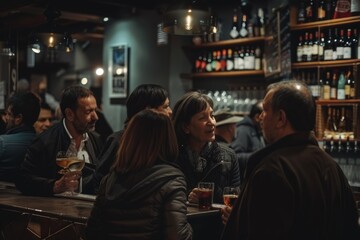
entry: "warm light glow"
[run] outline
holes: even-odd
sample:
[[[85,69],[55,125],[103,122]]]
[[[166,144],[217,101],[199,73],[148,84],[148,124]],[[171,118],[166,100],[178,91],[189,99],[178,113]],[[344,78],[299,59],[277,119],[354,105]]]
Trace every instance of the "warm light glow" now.
[[[88,83],[88,79],[85,77],[84,76],[81,80],[81,83],[82,85],[86,85]]]
[[[122,68],[117,68],[116,71],[116,75],[122,75],[124,73],[124,69]]]
[[[104,72],[103,68],[99,67],[100,68],[97,68],[95,72],[97,76],[101,76],[105,73]]]
[[[192,10],[190,9],[189,8],[188,13],[186,17],[185,24],[185,29],[188,30],[192,30],[193,27],[192,20],[193,22],[192,18],[192,14],[191,16]]]
[[[50,48],[54,47],[54,37],[52,32],[50,36],[49,37],[49,41],[48,39],[49,45]]]

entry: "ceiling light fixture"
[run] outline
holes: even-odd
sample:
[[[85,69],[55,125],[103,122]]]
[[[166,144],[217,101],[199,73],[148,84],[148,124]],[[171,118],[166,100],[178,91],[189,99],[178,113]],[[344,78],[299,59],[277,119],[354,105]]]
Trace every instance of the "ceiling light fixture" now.
[[[32,34],[31,39],[29,44],[32,50],[36,53],[40,53],[43,49],[56,50],[63,50],[66,52],[71,52],[73,49],[73,40],[70,34],[66,32],[60,30],[60,29],[56,24],[56,20],[61,16],[61,12],[53,7],[53,5],[49,5],[44,12],[45,17],[46,15],[47,23],[43,27],[38,30],[38,32]]]
[[[179,35],[199,35],[215,33],[216,31],[216,21],[214,17],[211,13],[211,10],[205,2],[205,0],[175,0],[168,8],[165,13],[163,21],[162,26],[163,31],[170,34]]]

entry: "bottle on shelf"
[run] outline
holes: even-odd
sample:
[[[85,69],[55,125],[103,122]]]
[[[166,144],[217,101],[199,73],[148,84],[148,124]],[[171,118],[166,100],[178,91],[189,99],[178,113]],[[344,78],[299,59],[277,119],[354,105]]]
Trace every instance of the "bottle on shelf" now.
[[[227,71],[231,71],[234,70],[234,61],[233,50],[230,48],[228,48],[227,51],[226,69]]]
[[[351,71],[349,70],[346,75],[345,90],[345,99],[350,99],[350,95],[351,83]]]
[[[320,0],[317,7],[317,20],[320,21],[325,20],[326,18],[327,13],[326,2],[325,0]]]
[[[320,39],[318,45],[318,59],[319,61],[323,61],[324,59],[324,51],[325,41],[324,34],[322,31],[320,34]]]
[[[206,66],[206,70],[207,72],[211,72],[212,70],[212,52],[210,51],[209,50],[208,54]]]
[[[232,39],[235,39],[239,37],[238,20],[238,15],[237,10],[238,9],[234,8],[232,24],[232,26],[229,34]]]
[[[319,56],[319,34],[317,30],[315,33],[315,39],[313,41],[312,50],[311,57],[311,61],[317,61]]]
[[[298,43],[297,48],[297,62],[302,62],[303,52],[303,47],[302,34],[301,36],[300,34]]]
[[[337,98],[337,81],[338,81],[337,77],[337,73],[335,72],[333,72],[332,81],[331,80],[330,91],[330,99],[332,100],[336,100]]]
[[[254,68],[255,70],[259,70],[262,69],[261,62],[261,50],[259,46],[258,45],[255,49],[255,64]]]
[[[341,72],[339,76],[338,82],[337,85],[337,99],[340,100],[345,100],[345,86],[346,82],[345,77],[343,72]]]
[[[306,22],[312,22],[316,20],[316,11],[315,4],[314,0],[309,0],[306,2],[305,13]]]
[[[352,77],[351,76],[350,91],[350,99],[355,99],[356,97],[355,79]]]
[[[308,61],[308,56],[309,54],[311,59],[311,49],[309,45],[309,36],[308,32],[305,32],[303,44],[303,48],[302,61],[304,62]]]
[[[300,0],[299,2],[299,6],[297,14],[297,22],[298,24],[305,23],[306,19],[305,1],[306,0]]]
[[[224,47],[221,52],[220,66],[220,70],[222,71],[226,71],[227,55],[227,51]]]
[[[356,16],[360,15],[360,1],[358,0],[351,0],[351,4],[350,9],[351,16]]]
[[[313,39],[313,35],[311,31],[309,34],[309,38],[308,42],[307,51],[306,56],[307,54],[307,60],[308,62],[312,61],[313,49],[314,44]]]
[[[356,27],[355,29],[354,27],[351,42],[351,58],[354,59],[360,59],[360,45],[359,41],[360,41]]]
[[[333,123],[334,121],[332,113],[333,111],[332,107],[329,106],[327,110],[327,118],[326,122],[325,131],[330,132],[331,132],[335,129],[333,129],[334,123]]]
[[[338,131],[341,132],[346,132],[347,128],[346,124],[347,122],[346,116],[345,113],[345,107],[341,107],[341,114],[339,120],[338,127]]]
[[[344,38],[343,53],[343,58],[346,59],[350,59],[352,56],[352,46],[351,33],[351,29],[347,29],[347,32],[345,40]]]
[[[247,15],[243,13],[242,18],[241,26],[240,27],[239,34],[241,38],[245,38],[248,37],[248,22]]]
[[[259,25],[259,30],[260,36],[265,36],[265,23],[264,10],[261,8],[259,8],[258,11]]]
[[[351,8],[350,1],[352,0],[343,0],[341,1],[336,1],[336,7],[334,11],[334,15],[333,17],[334,19],[341,18],[350,17],[351,15]]]
[[[328,30],[328,32],[327,39],[324,46],[324,59],[325,61],[329,60],[333,60],[333,47],[332,32],[330,27]]]
[[[235,48],[233,52],[234,69],[235,71],[240,70],[240,59],[239,52],[238,48]]]
[[[331,86],[330,88],[331,79],[331,75],[329,71],[326,72],[326,73],[324,85],[324,90],[323,99],[325,100],[329,100],[330,98]]]
[[[333,44],[332,42],[333,46],[333,53],[332,60],[337,60],[338,58],[337,54],[337,50],[339,39],[338,32],[338,28],[336,28],[334,29]]]
[[[343,59],[344,57],[344,41],[345,43],[344,35],[344,31],[345,30],[341,29],[336,48],[336,51],[337,59]]]
[[[319,99],[322,99],[320,100],[324,99],[324,85],[322,77],[320,77],[319,82],[319,86],[318,84],[319,88],[318,88],[319,90]]]

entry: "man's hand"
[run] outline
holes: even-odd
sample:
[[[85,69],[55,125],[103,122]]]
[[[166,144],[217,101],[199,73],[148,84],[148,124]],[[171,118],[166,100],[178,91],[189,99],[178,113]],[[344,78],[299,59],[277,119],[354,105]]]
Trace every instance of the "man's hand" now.
[[[189,193],[188,197],[188,201],[191,203],[196,203],[197,205],[198,201],[198,195],[199,191],[198,188],[195,188]]]
[[[73,172],[68,172],[63,175],[60,179],[55,182],[53,189],[54,194],[62,193],[68,191],[73,191],[77,189],[79,185],[79,180],[81,176],[82,172],[80,171],[71,171]]]
[[[230,214],[232,210],[232,207],[226,206],[221,209],[222,217],[222,222],[225,226],[227,222]]]

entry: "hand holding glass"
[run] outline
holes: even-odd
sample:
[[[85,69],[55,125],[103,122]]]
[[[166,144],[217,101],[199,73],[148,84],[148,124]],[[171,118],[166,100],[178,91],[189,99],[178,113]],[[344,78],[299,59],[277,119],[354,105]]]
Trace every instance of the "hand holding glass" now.
[[[225,187],[223,191],[223,197],[224,203],[226,206],[233,207],[234,204],[237,199],[240,192],[240,188],[238,187]]]
[[[198,199],[199,209],[211,209],[213,201],[214,183],[212,182],[200,182],[198,185]]]

